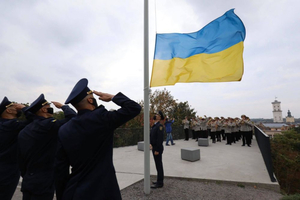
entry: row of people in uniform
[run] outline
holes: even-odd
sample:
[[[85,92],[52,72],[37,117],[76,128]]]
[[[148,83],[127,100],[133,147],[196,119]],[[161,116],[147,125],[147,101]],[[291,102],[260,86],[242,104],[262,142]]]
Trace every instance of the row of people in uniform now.
[[[251,143],[253,132],[253,124],[250,120],[246,115],[242,115],[241,118],[229,118],[231,117],[226,118],[222,117],[221,118],[217,117],[213,118],[204,116],[203,118],[201,117],[194,118],[190,120],[186,117],[182,122],[185,134],[185,140],[189,140],[189,129],[193,130],[192,131],[192,138],[198,140],[198,138],[208,138],[209,135],[213,143],[220,142],[223,140],[227,140],[227,145],[232,145],[230,144],[235,143],[241,139],[243,143],[242,146],[245,146],[246,143],[251,148]]]
[[[42,93],[29,107],[11,101],[5,96],[0,105],[0,200],[11,200],[21,175],[22,181],[21,190],[23,194],[23,200],[52,200],[56,190],[56,198],[60,200],[83,199],[121,199],[121,194],[116,177],[112,159],[113,147],[113,133],[115,129],[140,114],[141,106],[121,93],[115,95],[89,90],[87,79],[81,79],[74,87],[64,104],[71,103],[76,109],[77,113],[67,105],[52,101],[55,107],[63,110],[66,119],[59,120],[53,119],[53,109]],[[106,110],[104,106],[98,105],[93,93],[102,101],[107,102],[112,101],[122,108],[112,111]],[[28,120],[22,121],[17,119],[23,112]]]

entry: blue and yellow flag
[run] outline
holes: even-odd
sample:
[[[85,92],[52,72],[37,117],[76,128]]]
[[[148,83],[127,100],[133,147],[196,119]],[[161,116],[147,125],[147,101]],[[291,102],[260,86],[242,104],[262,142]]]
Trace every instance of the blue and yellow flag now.
[[[173,85],[180,82],[182,83],[193,82],[219,82],[240,81],[243,74],[243,53],[245,34],[245,28],[243,23],[238,16],[234,13],[234,9],[231,9],[222,16],[216,19],[197,32],[185,34],[178,33],[164,34],[156,34],[156,42],[150,87]]]

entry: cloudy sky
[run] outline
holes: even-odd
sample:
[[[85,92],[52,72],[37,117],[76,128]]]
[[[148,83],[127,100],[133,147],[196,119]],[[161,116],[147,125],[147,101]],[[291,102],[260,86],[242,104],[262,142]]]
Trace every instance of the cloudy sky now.
[[[142,100],[144,95],[143,46],[143,0],[112,0],[108,1],[98,0],[85,1],[73,0],[34,0],[14,1],[0,1],[0,99],[6,96],[11,100],[24,103],[34,101],[41,93],[45,94],[47,100],[52,100],[64,102],[77,81],[83,77],[87,78],[91,89],[114,94],[120,91],[135,100]],[[244,74],[241,82],[219,83],[182,83],[172,86],[151,88],[154,90],[161,90],[165,88],[179,101],[187,101],[196,110],[198,115],[234,117],[245,114],[253,118],[272,118],[272,103],[276,98],[280,101],[284,118],[289,108],[295,118],[300,118],[300,94],[299,90],[300,82],[300,16],[299,12],[300,4],[299,0],[261,0],[160,0],[156,1],[149,0],[150,26],[150,75],[154,48],[155,34],[176,32],[185,33],[197,31],[211,21],[222,15],[230,9],[235,8],[235,12],[244,22],[246,29],[246,38],[244,44]],[[117,107],[112,103],[103,103],[108,109]]]

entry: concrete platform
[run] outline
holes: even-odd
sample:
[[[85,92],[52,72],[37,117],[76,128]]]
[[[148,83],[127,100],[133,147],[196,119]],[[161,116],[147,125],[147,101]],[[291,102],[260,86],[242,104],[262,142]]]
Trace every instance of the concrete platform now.
[[[279,190],[279,184],[271,182],[261,154],[257,144],[256,139],[252,140],[252,147],[241,146],[241,141],[231,145],[225,145],[226,141],[214,143],[207,147],[199,147],[197,141],[189,139],[189,141],[179,140],[173,141],[177,144],[173,146],[164,146],[163,160],[164,172],[165,176],[171,177],[190,178],[194,179],[213,180],[228,181],[232,182],[261,184],[274,189]],[[117,148],[114,149],[114,163],[120,188],[122,189],[144,178],[144,152],[138,151],[136,145],[127,147]],[[200,148],[201,152],[201,160],[196,162],[187,162],[181,159],[181,149],[186,147],[191,147]],[[150,175],[156,175],[156,170],[152,154],[150,151]]]

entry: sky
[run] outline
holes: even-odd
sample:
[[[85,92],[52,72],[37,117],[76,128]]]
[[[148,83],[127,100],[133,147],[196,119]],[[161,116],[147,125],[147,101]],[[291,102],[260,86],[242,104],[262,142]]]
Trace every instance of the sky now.
[[[144,63],[143,58],[144,44],[144,2],[140,0],[112,0],[108,1],[98,0],[83,1],[75,0],[31,0],[21,1],[0,1],[0,99],[6,96],[12,101],[23,103],[32,103],[42,92],[48,101],[57,101],[64,103],[77,81],[84,77],[88,79],[90,89],[113,94],[121,92],[133,100],[139,101],[144,99]],[[300,82],[300,17],[299,13],[300,1],[296,0],[194,0],[149,0],[149,83],[151,72],[156,33],[187,33],[197,31],[229,10],[235,7],[235,12],[242,20],[246,28],[246,38],[244,42],[244,74],[241,82],[213,83],[179,83],[173,86],[153,87],[151,91],[167,89],[178,102],[188,102],[198,115],[233,117],[239,117],[242,113],[252,118],[273,118],[272,102],[276,99],[281,102],[282,115],[286,118],[288,109],[295,118],[300,118],[300,94],[299,90]],[[119,108],[113,102],[107,103],[99,100],[98,104],[102,104],[108,109],[114,109]]]

